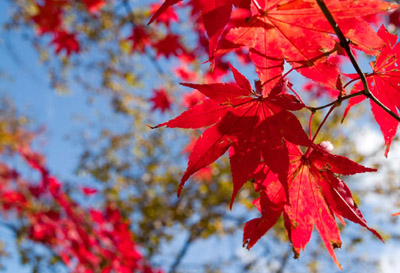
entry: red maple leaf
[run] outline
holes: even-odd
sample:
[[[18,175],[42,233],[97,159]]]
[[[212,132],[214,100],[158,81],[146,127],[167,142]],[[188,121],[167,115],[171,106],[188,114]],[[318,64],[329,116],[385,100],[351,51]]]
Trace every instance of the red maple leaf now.
[[[214,0],[211,1],[207,0],[200,0],[200,6],[202,14],[202,19],[204,26],[209,38],[209,49],[210,59],[213,59],[214,53],[216,49],[219,38],[222,32],[229,21],[231,16],[233,0],[220,0],[222,1]]]
[[[153,104],[152,111],[157,110],[155,109],[160,109],[161,112],[164,112],[165,110],[169,110],[171,106],[171,101],[165,89],[161,88],[162,89],[153,89],[153,96],[150,100]]]
[[[311,152],[303,154],[296,145],[288,143],[288,147],[290,162],[288,177],[289,199],[285,196],[285,187],[265,165],[260,165],[255,175],[255,189],[260,192],[260,197],[256,202],[258,208],[263,216],[247,222],[244,228],[244,243],[250,248],[276,223],[279,217],[283,214],[286,229],[297,258],[309,241],[315,225],[321,237],[325,246],[335,262],[340,267],[333,249],[341,246],[340,233],[335,220],[335,216],[344,224],[343,217],[365,227],[381,240],[380,236],[375,230],[368,227],[366,222],[356,204],[349,189],[343,181],[336,176],[336,174],[349,175],[359,173],[376,171],[377,170],[364,167],[344,157],[331,154],[318,145],[313,148]]]
[[[69,56],[73,53],[79,53],[80,51],[80,45],[77,39],[76,38],[76,34],[74,33],[69,33],[65,31],[58,31],[54,33],[54,37],[50,44],[52,44],[56,46],[56,54],[60,54],[63,50],[65,51],[67,56]]]
[[[125,40],[132,41],[132,45],[131,52],[133,52],[136,50],[143,53],[145,51],[145,47],[149,44],[150,40],[150,36],[146,30],[143,26],[136,26],[132,28],[132,34],[128,37]]]
[[[278,174],[281,180],[285,183],[289,165],[288,153],[284,139],[300,145],[310,145],[310,142],[296,117],[287,110],[300,110],[304,105],[298,102],[295,97],[284,93],[284,85],[279,83],[269,96],[265,97],[253,90],[248,80],[234,68],[231,67],[236,84],[182,84],[195,89],[209,98],[191,108],[176,118],[155,127],[166,126],[172,128],[196,128],[209,127],[196,142],[190,155],[187,169],[182,178],[178,191],[179,196],[184,184],[191,175],[215,161],[230,148],[230,161],[234,185],[233,200],[238,191],[249,178],[262,160],[270,167],[272,171]]]
[[[166,56],[164,57],[169,58],[171,54],[172,55],[179,56],[179,55],[184,53],[185,51],[182,45],[179,40],[180,36],[173,34],[168,34],[167,36],[155,43],[154,44],[153,46],[156,51],[156,56],[158,57],[161,55]]]
[[[212,177],[212,170],[211,166],[206,166],[198,171],[193,175],[197,180],[201,181],[210,182]],[[189,143],[183,150],[184,153],[190,155],[196,142],[196,139],[192,137]]]
[[[102,7],[106,5],[106,1],[104,0],[83,0],[83,1],[90,13],[95,13],[99,11]]]
[[[191,69],[185,65],[181,65],[181,66],[174,68],[174,73],[180,80],[185,81],[192,81],[196,79],[197,77],[197,73],[193,71],[189,70]]]
[[[62,20],[62,9],[63,5],[67,2],[63,0],[59,1],[49,0],[45,0],[43,5],[37,4],[38,13],[31,18],[39,27],[39,33],[42,34],[48,32],[52,32],[57,30],[61,26]]]
[[[400,54],[400,48],[399,44],[396,44],[397,36],[388,32],[383,25],[378,32],[378,36],[385,42],[385,46],[381,50],[380,54],[377,57],[376,61],[369,63],[374,71],[368,75],[367,80],[369,89],[377,99],[390,109],[392,112],[397,114],[400,107],[400,99],[399,95],[400,89],[399,83],[400,73],[399,68],[400,62],[396,59]],[[392,141],[396,134],[398,126],[398,122],[378,105],[370,99],[372,113],[373,113],[376,120],[379,125],[384,137],[386,147],[385,156],[387,156]],[[351,98],[345,112],[344,116],[346,116],[351,107],[365,99],[365,95]],[[363,90],[362,82],[359,82],[353,86],[352,93]]]
[[[290,63],[299,73],[333,89],[337,88],[339,72],[337,66],[328,60],[327,56],[337,51],[337,43],[332,35],[333,31],[331,27],[315,1],[298,0],[294,1],[278,0],[271,1],[260,0],[252,2],[252,17],[236,20],[224,37],[219,47],[220,54],[246,45],[250,50],[250,56],[256,66],[260,79],[265,85],[265,95],[269,92],[281,78],[284,60]],[[370,0],[361,1],[345,0],[341,1],[331,0],[325,2],[347,38],[351,40],[352,45],[371,54],[383,44],[372,28],[361,16],[372,14],[386,10],[391,6],[385,2]]]

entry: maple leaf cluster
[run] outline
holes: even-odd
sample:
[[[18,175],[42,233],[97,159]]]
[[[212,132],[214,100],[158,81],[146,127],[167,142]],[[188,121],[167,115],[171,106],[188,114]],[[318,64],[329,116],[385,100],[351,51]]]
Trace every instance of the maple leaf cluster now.
[[[377,20],[376,14],[398,7],[387,2],[368,0],[364,1],[336,0],[317,1],[299,0],[276,0],[272,1],[258,0],[189,1],[195,12],[200,13],[200,20],[208,38],[207,44],[210,64],[212,68],[228,53],[236,53],[241,56],[248,54],[246,60],[255,66],[259,79],[253,88],[248,80],[229,64],[236,83],[181,84],[199,91],[204,97],[193,97],[194,102],[185,102],[189,109],[177,117],[154,127],[197,129],[206,128],[194,144],[188,160],[188,165],[178,189],[178,197],[185,183],[191,176],[207,167],[228,151],[233,183],[232,204],[235,197],[246,182],[251,181],[260,197],[254,202],[262,216],[248,222],[244,229],[244,243],[250,248],[282,217],[296,257],[304,250],[315,227],[336,264],[340,267],[333,249],[341,246],[340,233],[335,218],[343,223],[345,218],[366,228],[382,240],[379,234],[368,226],[344,181],[338,176],[377,171],[362,166],[345,157],[331,154],[325,145],[315,143],[315,138],[331,112],[346,98],[351,98],[347,110],[365,98],[370,98],[372,110],[385,138],[386,156],[397,130],[398,122],[376,101],[378,100],[395,115],[400,105],[397,94],[399,90],[396,36],[387,32],[383,25],[377,33],[369,24]],[[327,95],[338,100],[330,105],[331,109],[313,137],[307,135],[293,112],[305,108],[315,111],[320,109],[306,106],[292,86],[287,77],[293,70],[310,80],[304,91],[317,92],[318,96]],[[367,75],[368,90],[360,74],[347,74],[341,71],[343,60],[351,57],[349,52],[357,50],[377,58],[371,64],[373,72]],[[149,23],[155,21],[181,1],[177,0],[166,0],[154,14]],[[178,74],[189,79],[189,74],[181,67]],[[328,12],[337,25],[333,27],[328,18]],[[293,68],[285,73],[284,62]],[[346,86],[353,86],[349,94]],[[349,82],[345,84],[344,80],[349,78]]]
[[[36,3],[37,13],[30,18],[36,25],[40,35],[47,34],[51,34],[53,37],[51,44],[55,46],[57,55],[64,51],[68,57],[73,53],[79,53],[81,49],[80,44],[76,37],[78,33],[69,33],[63,26],[63,16],[65,7],[69,4],[67,0],[44,0],[41,5],[37,0]],[[97,13],[106,3],[106,0],[83,0],[83,2],[89,12],[93,14]]]
[[[204,34],[204,27],[202,23],[203,17],[199,16],[199,5],[198,1],[192,1],[184,4],[180,3],[177,6],[181,8],[191,8],[190,19],[196,24],[193,24],[194,30],[198,40],[196,47],[190,47],[186,46],[181,35],[174,32],[174,24],[179,24],[179,18],[175,9],[164,4],[162,5],[155,4],[151,5],[149,11],[157,13],[150,21],[155,27],[140,24],[133,20],[130,35],[124,39],[130,44],[130,54],[144,54],[154,61],[158,61],[160,58],[173,59],[175,64],[174,71],[174,76],[181,81],[190,81],[201,80],[207,83],[218,82],[229,73],[229,66],[227,60],[220,58],[213,62],[213,70],[204,72],[201,76],[194,68],[198,63],[198,59],[213,46]],[[157,102],[166,101],[163,94],[155,89],[152,96],[148,101],[153,105],[152,110],[159,109],[163,112],[164,108],[158,105]],[[247,64],[250,60],[243,55],[242,62]],[[238,49],[234,51],[238,54],[243,53],[242,49]],[[168,97],[168,90],[164,88],[166,97]],[[172,1],[177,4],[180,1]],[[132,12],[129,7],[128,12]],[[134,19],[136,17],[130,16]]]
[[[63,185],[56,177],[52,176],[44,166],[44,157],[32,151],[27,144],[18,146],[17,152],[32,169],[40,173],[40,183],[25,180],[16,169],[8,167],[6,163],[0,162],[0,177],[1,181],[0,192],[0,205],[3,215],[17,213],[20,219],[24,219],[24,228],[28,230],[28,238],[33,241],[42,243],[56,254],[72,272],[101,272],[105,273],[112,272],[129,272],[162,273],[161,270],[153,269],[139,251],[133,239],[129,221],[123,218],[116,205],[112,203],[107,203],[104,209],[83,208],[77,202],[73,201],[67,192],[63,190]],[[81,190],[86,194],[95,194],[97,190],[86,187]]]

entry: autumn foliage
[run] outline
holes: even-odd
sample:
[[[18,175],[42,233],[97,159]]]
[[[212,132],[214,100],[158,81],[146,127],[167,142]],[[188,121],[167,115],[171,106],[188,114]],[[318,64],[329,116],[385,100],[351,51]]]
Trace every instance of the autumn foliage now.
[[[343,119],[356,104],[369,99],[372,113],[383,135],[387,157],[398,127],[400,102],[398,94],[400,90],[397,36],[389,32],[380,18],[391,10],[390,21],[395,27],[400,25],[398,6],[381,0],[196,0],[190,1],[166,0],[149,6],[145,22],[138,23],[129,1],[119,1],[128,14],[128,26],[120,34],[120,44],[127,46],[126,54],[146,56],[160,78],[166,81],[172,74],[182,83],[173,87],[191,92],[183,95],[179,105],[178,98],[168,85],[155,87],[144,96],[150,112],[165,115],[176,107],[186,109],[176,117],[150,128],[160,130],[164,127],[193,129],[192,142],[184,151],[188,156],[188,162],[177,189],[178,198],[185,194],[185,184],[193,175],[203,182],[214,183],[211,166],[228,153],[232,183],[230,209],[246,184],[251,184],[254,195],[259,196],[252,202],[260,213],[256,219],[247,219],[243,233],[243,245],[250,249],[274,226],[282,222],[296,259],[304,251],[315,228],[329,254],[340,269],[334,250],[342,245],[339,226],[347,219],[361,226],[383,241],[382,236],[367,223],[343,177],[377,170],[363,166],[346,157],[334,154],[329,140],[319,143],[316,140],[334,111],[348,100]],[[40,174],[40,182],[25,181],[19,172],[1,162],[0,173],[2,183],[0,190],[2,211],[13,211],[26,218],[30,239],[50,246],[63,262],[75,272],[155,272],[139,251],[127,219],[123,217],[115,204],[109,203],[101,210],[84,208],[70,198],[60,182],[47,170],[39,154],[32,152],[30,145],[23,144],[14,149],[30,167]],[[36,12],[27,17],[27,21],[34,24],[37,37],[49,36],[55,55],[62,55],[65,61],[85,52],[85,36],[66,24],[63,19],[76,2],[78,10],[93,20],[111,5],[114,1],[90,0],[47,0],[35,2]],[[175,33],[172,26],[182,24],[183,10],[188,8],[191,36]],[[108,80],[110,73],[123,77],[135,87],[136,79],[128,73],[108,69],[104,74]],[[372,73],[363,72],[358,62],[358,57],[369,55]],[[315,114],[325,110],[326,114],[316,128],[311,127]],[[124,104],[137,98],[128,100],[113,100],[120,112],[129,112]],[[253,85],[244,74],[250,69],[256,72],[257,78]],[[43,200],[55,206],[46,210],[35,209]],[[205,61],[210,67],[200,73],[194,69]],[[83,187],[83,195],[96,195],[96,189]],[[163,73],[163,65],[172,60],[174,68]],[[306,127],[299,117],[305,113],[310,120]],[[307,104],[309,96],[321,104],[315,106]],[[292,77],[306,83],[301,87],[297,86]],[[183,42],[184,37],[193,43],[189,46]],[[234,81],[229,82],[225,80],[231,74]]]
[[[178,190],[179,196],[184,184],[193,174],[212,163],[228,150],[233,180],[233,192],[231,205],[237,193],[247,181],[252,181],[256,191],[260,193],[260,198],[255,201],[262,216],[247,223],[244,229],[244,243],[249,249],[283,216],[287,232],[297,258],[309,241],[315,225],[329,253],[340,268],[333,249],[341,246],[340,233],[335,221],[335,217],[342,221],[344,217],[367,228],[382,240],[381,236],[374,230],[368,227],[347,186],[337,175],[349,175],[376,170],[361,166],[344,157],[331,154],[326,148],[313,142],[321,126],[312,138],[307,136],[297,118],[292,112],[307,107],[299,97],[288,94],[288,90],[294,91],[286,78],[288,73],[283,74],[285,61],[300,74],[329,89],[337,90],[340,102],[347,94],[343,86],[342,78],[348,77],[357,82],[352,90],[353,94],[365,88],[358,74],[345,76],[334,57],[345,54],[341,38],[331,34],[340,31],[351,50],[356,49],[371,55],[378,55],[377,61],[372,64],[374,72],[368,75],[368,84],[374,83],[369,91],[396,115],[399,105],[395,94],[398,90],[396,81],[397,65],[395,57],[395,44],[398,37],[387,33],[383,26],[377,34],[366,17],[395,7],[380,1],[365,1],[361,2],[347,1],[318,1],[199,1],[204,27],[209,37],[209,56],[212,65],[223,54],[242,47],[248,48],[250,58],[255,66],[260,79],[253,88],[245,77],[231,66],[235,83],[198,84],[184,83],[183,85],[197,90],[209,98],[194,106],[176,118],[155,127],[166,126],[170,128],[198,128],[207,127],[194,146]],[[387,153],[399,123],[371,99],[372,109],[386,139]],[[165,1],[150,21],[151,22],[177,1]],[[370,96],[365,89],[359,96],[352,98],[349,108],[355,103]],[[327,19],[330,15],[340,26],[335,30]],[[240,12],[232,17],[232,6],[241,7]],[[327,116],[337,105],[333,105]],[[300,146],[305,147],[305,152],[301,151]]]
[[[115,204],[109,203],[103,209],[86,208],[74,201],[68,192],[63,189],[63,184],[46,169],[43,156],[31,150],[30,144],[33,134],[21,131],[18,136],[10,134],[10,132],[3,131],[13,137],[22,138],[18,145],[13,148],[15,157],[22,159],[26,166],[39,174],[39,181],[33,181],[25,179],[23,174],[17,170],[8,166],[5,162],[0,162],[0,176],[2,183],[0,189],[0,206],[4,218],[11,217],[15,212],[19,218],[24,219],[24,228],[28,233],[28,239],[43,244],[51,249],[59,260],[63,262],[72,272],[138,272],[149,273],[162,271],[153,269],[143,257],[135,244],[129,221],[123,217]],[[96,194],[94,189],[85,187],[82,191],[84,195]]]

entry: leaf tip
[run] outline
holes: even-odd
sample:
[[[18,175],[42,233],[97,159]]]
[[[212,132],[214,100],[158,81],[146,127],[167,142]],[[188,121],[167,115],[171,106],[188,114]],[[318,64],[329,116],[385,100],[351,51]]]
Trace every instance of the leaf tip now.
[[[388,155],[390,149],[391,143],[391,140],[386,146],[385,153],[384,155],[387,159]]]
[[[179,185],[177,192],[177,197],[180,198],[182,192],[183,186],[184,185]]]
[[[300,255],[300,252],[295,249],[295,247],[292,247],[293,254],[293,258],[295,259],[299,259]]]
[[[230,202],[229,209],[232,210],[233,206],[233,197]]]
[[[167,125],[168,122],[164,122],[166,123],[162,123],[154,126],[147,124],[146,126],[151,129],[156,129]]]
[[[178,198],[179,198],[182,192],[183,188],[184,185],[187,180],[188,180],[189,177],[186,172],[181,179],[181,181],[178,187],[177,194]]]
[[[383,242],[381,243],[385,243],[385,242],[381,235],[374,229],[367,227],[368,230],[372,233],[381,241]]]
[[[191,88],[195,89],[195,85],[197,84],[187,83],[179,83],[180,85]]]

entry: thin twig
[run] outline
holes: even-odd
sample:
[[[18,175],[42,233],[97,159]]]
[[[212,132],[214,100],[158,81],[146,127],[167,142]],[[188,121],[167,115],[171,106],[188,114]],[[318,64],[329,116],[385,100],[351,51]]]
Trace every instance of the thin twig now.
[[[182,248],[176,258],[174,262],[171,266],[169,272],[170,273],[175,273],[178,267],[186,253],[193,240],[194,239],[192,234],[189,234],[189,235],[184,244]]]
[[[294,71],[294,70],[293,66],[291,69],[282,76],[283,79],[289,74],[293,71]]]
[[[311,140],[312,134],[312,122],[314,114],[314,111],[313,111],[310,116],[309,123],[309,129],[308,127],[309,131],[309,137]]]
[[[341,97],[340,97],[336,100],[329,103],[325,105],[317,107],[307,107],[310,111],[314,113],[315,111],[323,109],[331,106],[335,104],[338,106],[340,105],[342,101],[352,98],[357,96],[364,95],[364,91],[360,91],[358,92]]]
[[[343,87],[344,90],[347,86],[355,81],[359,80],[361,78],[357,77],[359,78],[355,78],[346,83]]]
[[[336,106],[336,104],[335,104],[333,105],[332,105],[325,117],[321,123],[313,137],[312,142],[314,142],[317,136],[320,131],[320,130],[332,112]]]
[[[287,85],[287,86],[295,95],[299,100],[301,103],[305,105],[303,101],[296,91],[290,86],[290,84]]]
[[[311,141],[314,142],[321,129],[330,115],[333,111],[338,105],[335,103],[334,103],[329,110],[325,116],[323,120],[320,124],[318,128]],[[310,145],[307,149],[307,151],[305,153],[305,158],[308,158],[311,152],[311,147]]]
[[[359,76],[364,88],[363,92],[366,97],[369,98],[398,121],[400,122],[400,118],[397,114],[392,111],[382,103],[373,95],[369,89],[365,74],[362,71],[354,55],[353,54],[349,45],[352,42],[346,38],[333,17],[333,16],[326,5],[323,0],[317,0],[318,5],[326,18],[332,27],[340,42],[341,47],[345,50],[354,68]]]

